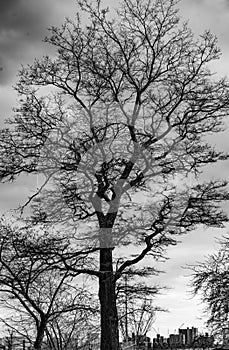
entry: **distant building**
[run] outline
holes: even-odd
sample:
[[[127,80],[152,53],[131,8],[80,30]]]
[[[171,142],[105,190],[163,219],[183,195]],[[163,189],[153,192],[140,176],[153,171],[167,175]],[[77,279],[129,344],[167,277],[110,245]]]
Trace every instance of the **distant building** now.
[[[189,327],[185,329],[179,329],[178,334],[170,334],[168,338],[165,338],[159,334],[157,334],[156,338],[153,339],[153,348],[156,349],[181,349],[196,348],[207,349],[212,348],[214,342],[214,338],[213,336],[209,336],[207,332],[205,335],[198,335],[198,329],[194,327],[190,328]]]
[[[152,348],[152,346],[151,339],[145,335],[138,335],[138,336],[133,333],[132,332],[132,336],[128,338],[128,340],[123,341],[121,344],[121,350],[151,350]]]
[[[180,339],[183,345],[188,345],[188,346],[192,345],[194,341],[197,337],[198,333],[198,329],[194,327],[190,328],[189,327],[185,329],[179,329],[179,333]]]
[[[180,335],[176,334],[170,334],[168,340],[167,338],[168,347],[173,348],[175,348],[179,346],[181,342],[181,338]]]

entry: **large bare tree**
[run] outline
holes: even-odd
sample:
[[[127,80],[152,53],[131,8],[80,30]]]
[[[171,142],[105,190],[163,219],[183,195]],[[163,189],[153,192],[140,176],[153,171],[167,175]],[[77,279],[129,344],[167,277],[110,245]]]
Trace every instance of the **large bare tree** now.
[[[121,276],[125,269],[135,265],[151,254],[157,258],[169,244],[175,244],[177,235],[187,232],[199,224],[220,227],[228,219],[218,206],[221,201],[229,198],[224,181],[199,182],[198,176],[203,166],[226,159],[227,155],[214,149],[208,142],[208,136],[224,130],[223,122],[229,111],[229,97],[228,82],[223,79],[218,80],[212,76],[209,64],[221,56],[216,38],[208,31],[196,39],[186,23],[182,24],[179,19],[176,0],[122,0],[119,8],[111,13],[97,0],[92,3],[79,0],[79,12],[74,20],[66,20],[61,28],[52,27],[46,42],[56,49],[56,55],[51,57],[46,56],[21,70],[16,88],[20,99],[13,118],[9,122],[9,127],[0,131],[0,181],[12,181],[21,174],[38,174],[40,184],[26,204],[33,203],[33,222],[50,222],[66,228],[78,237],[78,248],[91,252],[93,259],[98,259],[98,268],[77,268],[77,273],[86,273],[98,277],[101,312],[101,350],[115,350],[119,349],[118,320],[115,293],[116,282]],[[68,269],[74,267],[66,257],[62,260]],[[124,254],[118,247],[133,244]]]

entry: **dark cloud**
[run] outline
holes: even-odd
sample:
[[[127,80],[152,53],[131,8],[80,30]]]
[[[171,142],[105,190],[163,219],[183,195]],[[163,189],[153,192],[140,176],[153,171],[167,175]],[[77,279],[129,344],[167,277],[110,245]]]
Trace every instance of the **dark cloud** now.
[[[29,29],[30,30],[36,27],[40,26],[36,24],[41,20],[43,13],[42,9],[37,6],[39,2],[20,0],[15,1],[13,0],[9,0],[1,2],[0,25],[0,30],[6,31],[7,30],[17,30],[21,31]]]
[[[61,23],[64,19],[64,16],[70,14],[75,6],[73,0],[68,0],[61,4],[61,0],[38,0],[4,0],[1,1],[0,18],[0,84],[3,85],[7,83],[15,74],[21,63],[28,62],[37,55],[41,56],[45,49],[45,46],[42,40],[46,33],[49,26]]]
[[[34,1],[27,2],[27,5],[24,0],[20,0],[16,1],[12,0],[2,1],[0,16],[0,65],[2,69],[0,73],[1,75],[1,84],[4,84],[10,78],[11,72],[13,73],[15,64],[26,55],[26,48],[30,42],[33,42],[40,38],[42,33],[43,21],[44,18],[43,13],[39,8]]]

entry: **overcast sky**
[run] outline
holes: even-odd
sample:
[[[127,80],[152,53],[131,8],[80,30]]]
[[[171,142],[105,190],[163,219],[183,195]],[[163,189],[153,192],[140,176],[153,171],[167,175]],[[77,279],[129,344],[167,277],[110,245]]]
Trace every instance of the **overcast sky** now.
[[[48,26],[61,24],[65,16],[71,16],[76,7],[75,0],[1,0],[0,14],[0,123],[11,114],[12,108],[15,104],[15,94],[12,87],[16,80],[17,72],[21,64],[32,62],[33,59],[49,52],[48,46],[41,40],[46,35]],[[184,323],[184,326],[194,326],[203,327],[204,318],[200,318],[202,306],[197,298],[190,299],[187,286],[188,281],[187,272],[180,266],[202,260],[204,255],[214,251],[216,246],[214,237],[218,237],[227,230],[198,230],[182,238],[183,243],[169,250],[169,260],[161,267],[167,272],[160,277],[161,283],[172,288],[159,298],[159,304],[169,309],[170,313],[160,315],[154,324],[155,331],[159,331],[166,336],[168,331],[172,332]],[[221,75],[229,75],[229,43],[228,34],[229,12],[229,0],[182,0],[180,6],[183,18],[188,19],[191,27],[196,34],[200,34],[205,29],[209,29],[218,36],[220,46],[222,50],[222,57],[213,67],[216,72]],[[24,178],[14,184],[0,186],[0,207],[1,211],[11,208],[20,202],[21,198],[28,194],[28,180]],[[228,162],[215,168],[208,169],[210,174],[214,176],[222,175],[226,179],[228,172]],[[227,131],[217,140],[217,144],[228,150]],[[36,182],[35,178],[29,181]]]

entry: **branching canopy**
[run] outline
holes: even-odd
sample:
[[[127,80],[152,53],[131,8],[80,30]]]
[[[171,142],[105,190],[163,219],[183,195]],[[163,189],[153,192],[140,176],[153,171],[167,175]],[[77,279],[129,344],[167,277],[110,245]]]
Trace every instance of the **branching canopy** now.
[[[198,184],[198,175],[204,165],[227,159],[227,155],[214,149],[207,141],[207,136],[224,130],[223,122],[229,111],[228,81],[215,79],[209,68],[209,64],[221,56],[215,37],[208,30],[197,40],[186,24],[180,23],[175,0],[158,0],[152,1],[124,0],[112,19],[108,9],[103,9],[101,1],[97,0],[94,7],[89,1],[79,1],[80,11],[74,20],[67,19],[61,28],[52,27],[46,42],[56,48],[56,57],[46,56],[21,70],[16,88],[20,98],[14,117],[8,121],[9,126],[0,131],[0,181],[11,181],[24,172],[37,174],[43,182],[27,202],[33,205],[33,222],[51,222],[77,229],[78,236],[86,247],[110,248],[131,243],[141,245],[142,249],[137,255],[124,261],[117,269],[116,278],[120,277],[125,268],[137,263],[152,251],[157,255],[161,253],[160,249],[176,242],[175,235],[194,228],[199,224],[220,227],[227,218],[220,208],[218,203],[228,199],[225,182],[219,181]],[[82,23],[81,13],[88,17],[86,25]]]

